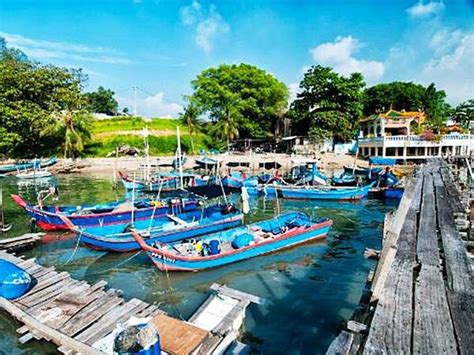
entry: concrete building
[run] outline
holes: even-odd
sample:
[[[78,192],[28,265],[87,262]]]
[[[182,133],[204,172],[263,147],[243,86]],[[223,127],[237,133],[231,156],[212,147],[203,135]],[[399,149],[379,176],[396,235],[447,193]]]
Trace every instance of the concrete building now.
[[[393,158],[405,161],[410,160],[420,160],[435,156],[467,156],[474,147],[474,135],[455,132],[449,134],[437,135],[421,135],[413,134],[414,129],[420,126],[426,119],[426,115],[422,112],[399,112],[392,109],[385,113],[374,114],[360,121],[360,133],[358,143],[358,147],[359,155],[365,157],[374,156],[388,158]]]

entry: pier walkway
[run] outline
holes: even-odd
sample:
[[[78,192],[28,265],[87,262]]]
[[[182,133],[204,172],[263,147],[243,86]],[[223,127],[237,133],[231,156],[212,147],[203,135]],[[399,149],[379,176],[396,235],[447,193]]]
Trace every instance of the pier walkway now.
[[[406,191],[397,211],[386,218],[383,246],[370,289],[371,297],[370,307],[375,310],[356,322],[349,322],[348,327],[332,342],[327,354],[362,352],[366,354],[474,354],[474,287],[473,270],[467,255],[466,242],[461,238],[459,228],[464,225],[469,211],[462,201],[445,162],[440,159],[435,159],[418,169],[414,177],[407,184]]]
[[[221,354],[232,345],[234,354],[247,351],[246,346],[236,341],[239,329],[245,316],[245,311],[250,302],[261,303],[262,299],[218,284],[211,285],[211,295],[197,311],[188,322],[170,317],[156,306],[134,298],[127,301],[121,297],[121,291],[114,289],[105,290],[106,282],[100,281],[93,285],[73,279],[68,272],[59,272],[53,267],[44,267],[36,263],[34,259],[25,260],[0,250],[0,258],[10,261],[27,271],[34,278],[34,285],[24,296],[11,301],[0,297],[0,307],[23,324],[17,331],[20,335],[19,341],[23,343],[35,339],[44,339],[58,345],[58,351],[67,354],[97,354],[110,353],[113,342],[111,335],[119,323],[126,323],[131,317],[148,318],[159,332],[162,351],[172,354]]]

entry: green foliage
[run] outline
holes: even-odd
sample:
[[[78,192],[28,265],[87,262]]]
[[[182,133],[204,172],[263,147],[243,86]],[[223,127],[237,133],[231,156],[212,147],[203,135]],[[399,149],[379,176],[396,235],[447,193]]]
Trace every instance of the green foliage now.
[[[216,68],[209,68],[200,73],[192,83],[194,93],[190,99],[202,113],[207,113],[213,122],[220,123],[215,130],[222,133],[218,137],[224,137],[227,141],[231,140],[238,136],[244,137],[260,137],[270,135],[274,129],[278,119],[287,107],[288,89],[285,84],[279,81],[272,75],[256,67],[247,64],[233,65],[223,64]]]
[[[101,86],[95,92],[91,92],[83,94],[86,99],[87,103],[87,108],[90,112],[107,114],[108,115],[115,115],[117,112],[118,104],[114,97],[114,93],[111,89],[106,89]]]
[[[56,126],[57,122],[56,117],[63,114],[74,115],[82,110],[84,102],[81,91],[85,77],[80,70],[66,69],[49,65],[45,66],[30,61],[18,51],[7,49],[3,44],[0,61],[0,155],[12,157],[28,157],[46,155],[56,151],[59,146],[69,139],[72,143],[78,138],[57,130],[55,134],[42,134],[51,126]],[[50,132],[56,131],[51,127]],[[80,144],[75,146],[80,149]]]
[[[96,156],[105,157],[109,153],[114,151],[117,146],[126,145],[138,148],[143,152],[143,137],[139,135],[115,135],[101,138],[97,138],[92,142],[86,146],[85,151],[86,156]],[[153,155],[174,155],[177,148],[177,140],[176,136],[149,136],[150,154]],[[193,140],[196,149],[207,149],[213,147],[212,143],[206,135],[200,134],[196,134]],[[187,153],[191,153],[191,139],[189,135],[182,135],[181,140],[182,150]]]
[[[194,151],[195,152],[193,140],[193,135],[200,129],[201,125],[199,118],[200,110],[196,104],[191,101],[190,100],[188,104],[185,108],[184,113],[180,114],[180,119],[183,125],[187,127],[190,135],[191,143],[191,150],[194,155]]]
[[[444,91],[438,91],[433,83],[426,87],[410,82],[395,82],[379,84],[369,88],[364,91],[364,114],[369,115],[378,112],[384,112],[391,108],[395,110],[417,111],[420,110],[424,111],[428,117],[428,124],[438,130],[444,126],[448,116],[451,111],[449,106],[445,101],[446,95]]]
[[[358,120],[362,113],[362,90],[365,84],[362,75],[358,73],[353,73],[347,78],[336,73],[330,68],[318,65],[310,68],[305,74],[300,84],[301,90],[286,116],[292,120],[292,127],[297,134],[309,134],[316,138],[321,139],[331,136],[344,140],[352,138],[358,124]]]
[[[118,116],[110,119],[96,120],[93,124],[91,130],[94,133],[112,132],[121,131],[137,131],[142,130],[146,125],[149,129],[165,131],[176,132],[176,127],[179,126],[186,131],[186,127],[184,127],[181,121],[176,119],[161,118],[157,118],[147,121],[140,117]]]
[[[472,129],[472,125],[470,128],[470,124],[474,123],[474,99],[470,99],[470,100],[464,102],[460,104],[454,109],[453,116],[461,125],[462,128],[466,130]]]

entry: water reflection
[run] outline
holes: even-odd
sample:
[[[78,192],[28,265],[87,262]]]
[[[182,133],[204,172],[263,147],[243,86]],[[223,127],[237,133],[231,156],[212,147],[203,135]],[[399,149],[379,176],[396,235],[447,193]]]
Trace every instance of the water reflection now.
[[[206,297],[206,291],[213,282],[222,283],[267,299],[266,305],[250,306],[246,319],[243,340],[252,345],[254,351],[270,354],[281,353],[297,354],[324,353],[329,343],[354,310],[362,292],[368,272],[374,261],[363,259],[364,247],[379,248],[380,244],[384,214],[395,207],[395,201],[383,201],[367,200],[356,202],[309,201],[280,200],[260,198],[251,200],[251,213],[245,217],[245,222],[249,223],[274,216],[279,205],[282,211],[295,210],[307,212],[315,218],[328,217],[334,220],[333,229],[326,240],[305,244],[291,249],[214,269],[196,273],[164,273],[157,270],[143,253],[108,253],[91,250],[77,245],[77,239],[69,234],[48,234],[41,245],[28,253],[29,257],[37,257],[40,263],[55,266],[60,270],[68,270],[73,276],[93,283],[105,279],[111,287],[123,290],[125,299],[135,297],[158,304],[172,315],[187,319]],[[123,199],[123,190],[113,191],[111,180],[79,175],[68,175],[60,178],[60,203],[80,204]],[[33,342],[26,346],[19,345],[11,319],[0,315],[0,332],[7,334],[0,341],[0,350],[10,348],[23,352],[47,353],[39,342]],[[8,234],[14,236],[27,231],[28,218],[8,200],[6,204],[6,218],[14,222],[14,229]],[[8,193],[17,192],[18,187],[9,177],[3,184]],[[231,195],[228,200],[240,204],[239,195]],[[35,197],[33,193],[25,192],[27,198]]]

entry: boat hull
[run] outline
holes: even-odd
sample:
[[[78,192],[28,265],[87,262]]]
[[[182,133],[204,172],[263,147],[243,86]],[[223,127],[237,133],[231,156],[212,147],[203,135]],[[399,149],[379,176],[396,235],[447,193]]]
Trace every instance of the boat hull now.
[[[358,200],[363,198],[367,196],[369,191],[373,184],[360,188],[350,189],[333,189],[325,190],[305,188],[280,188],[279,193],[282,198],[289,199],[298,199],[321,200]]]
[[[282,237],[270,240],[254,246],[248,246],[220,257],[218,253],[214,258],[206,258],[206,260],[201,260],[198,258],[192,258],[196,260],[183,260],[155,253],[152,251],[147,250],[148,255],[152,261],[160,270],[169,271],[198,271],[217,267],[245,260],[295,246],[304,243],[315,240],[324,238],[329,231],[332,223],[331,220],[317,225],[301,233],[296,232],[294,233],[288,233]]]
[[[164,243],[170,243],[211,233],[213,233],[240,226],[243,221],[243,215],[239,213],[227,218],[216,221],[212,223],[200,225],[195,225],[188,228],[178,229],[154,234],[146,239],[147,243],[153,244],[157,242]],[[140,249],[140,245],[130,233],[126,235],[116,236],[109,235],[101,236],[88,233],[82,233],[79,231],[78,233],[81,243],[93,249],[104,250],[119,252],[126,252]]]
[[[132,221],[132,211],[130,210],[119,212],[115,212],[84,215],[70,215],[43,210],[27,204],[15,195],[12,197],[17,205],[24,209],[28,216],[34,220],[38,227],[46,231],[54,231],[69,230],[72,228],[71,224],[77,228],[90,228],[114,225],[122,229]],[[155,207],[149,207],[141,209],[135,209],[133,212],[133,221],[144,221],[148,220],[152,217],[159,218],[178,210],[183,211],[192,211],[196,209],[197,205],[197,201],[187,201],[183,204],[177,203],[170,206]]]

